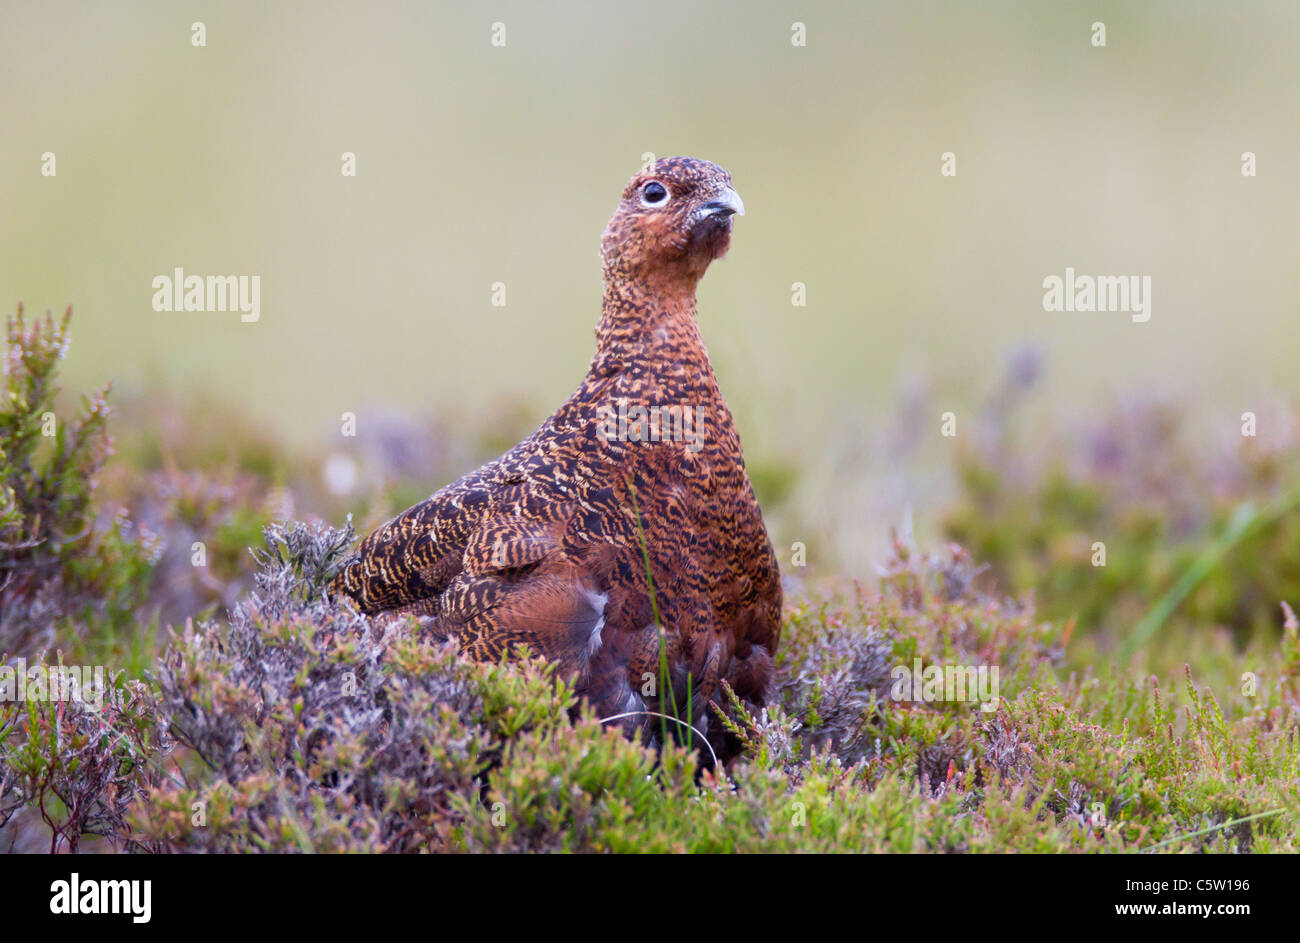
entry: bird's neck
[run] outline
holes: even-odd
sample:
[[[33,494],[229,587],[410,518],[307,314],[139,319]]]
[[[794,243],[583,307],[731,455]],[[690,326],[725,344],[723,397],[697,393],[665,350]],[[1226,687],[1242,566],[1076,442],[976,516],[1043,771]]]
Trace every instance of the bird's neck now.
[[[694,283],[685,285],[680,282],[656,282],[642,278],[625,278],[606,272],[601,318],[596,330],[597,356],[613,356],[622,359],[688,361],[701,361],[707,365],[707,355],[697,322]]]

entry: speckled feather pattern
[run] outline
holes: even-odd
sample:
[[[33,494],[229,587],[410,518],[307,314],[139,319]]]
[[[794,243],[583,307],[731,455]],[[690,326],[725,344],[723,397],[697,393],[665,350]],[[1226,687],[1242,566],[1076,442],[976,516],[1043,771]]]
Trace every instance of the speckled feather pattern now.
[[[696,319],[695,288],[711,261],[728,250],[732,214],[715,210],[720,195],[733,194],[729,174],[710,162],[690,158],[658,160],[631,180],[601,242],[605,287],[595,355],[581,386],[540,428],[509,452],[411,508],[366,537],[333,586],[367,613],[410,612],[426,618],[433,632],[456,637],[468,657],[497,660],[521,643],[559,664],[602,717],[637,710],[667,710],[658,681],[660,644],[650,599],[631,489],[635,489],[678,707],[683,708],[690,673],[696,726],[710,728],[707,701],[720,698],[719,682],[725,678],[747,702],[764,703],[779,639],[782,596],[777,563],[745,469],[739,437],[714,375]],[[699,441],[623,441],[609,434],[609,416],[636,406],[693,408]],[[645,205],[650,183],[666,188],[668,196],[661,206]],[[715,720],[708,736],[725,754],[733,751]],[[650,736],[659,725],[637,717],[625,724]]]

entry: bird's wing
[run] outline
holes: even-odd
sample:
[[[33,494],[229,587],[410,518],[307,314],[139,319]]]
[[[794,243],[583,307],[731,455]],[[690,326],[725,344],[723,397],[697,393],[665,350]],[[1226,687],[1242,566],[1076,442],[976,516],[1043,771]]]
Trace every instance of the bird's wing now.
[[[332,583],[331,590],[351,597],[363,612],[372,613],[407,606],[438,596],[462,569],[466,544],[490,511],[495,483],[492,464],[455,482],[401,514],[369,535]]]
[[[574,504],[548,505],[545,517],[520,516],[506,511],[484,522],[471,537],[464,552],[464,567],[440,597],[436,629],[459,638],[463,651],[476,660],[493,661],[524,644],[533,652],[559,664],[562,673],[585,675],[591,658],[601,646],[609,598],[608,589],[616,550],[608,543],[570,543]]]

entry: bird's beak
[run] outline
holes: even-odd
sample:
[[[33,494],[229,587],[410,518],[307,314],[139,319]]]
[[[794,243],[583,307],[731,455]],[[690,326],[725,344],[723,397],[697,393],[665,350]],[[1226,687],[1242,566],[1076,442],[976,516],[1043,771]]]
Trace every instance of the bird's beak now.
[[[744,204],[736,190],[730,187],[726,187],[712,199],[702,207],[706,217],[720,214],[726,216],[736,215],[741,216],[745,215]]]

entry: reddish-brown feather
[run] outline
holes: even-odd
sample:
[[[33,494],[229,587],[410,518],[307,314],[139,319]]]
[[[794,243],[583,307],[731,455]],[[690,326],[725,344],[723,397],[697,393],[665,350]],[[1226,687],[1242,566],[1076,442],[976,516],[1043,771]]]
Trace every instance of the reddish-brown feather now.
[[[648,554],[672,689],[680,714],[691,686],[695,722],[724,755],[735,749],[706,710],[724,679],[748,702],[764,703],[779,639],[782,596],[778,568],[745,468],[739,438],[708,358],[696,320],[695,287],[711,261],[728,250],[731,216],[704,210],[730,188],[730,175],[712,163],[687,157],[659,160],[632,179],[602,239],[605,288],[595,356],[581,386],[540,428],[510,452],[433,495],[368,536],[333,585],[366,612],[413,612],[427,617],[432,631],[456,637],[467,655],[488,661],[510,654],[519,643],[556,662],[603,717],[636,710],[671,710],[660,675],[661,636],[654,619],[632,489]],[[698,447],[687,441],[627,441],[601,434],[618,406],[691,407],[702,424]],[[643,188],[653,180],[668,188],[671,197],[660,207],[642,205]],[[649,735],[658,723],[631,723]]]

